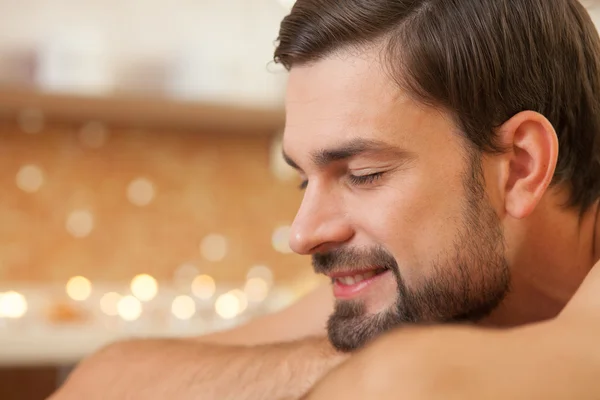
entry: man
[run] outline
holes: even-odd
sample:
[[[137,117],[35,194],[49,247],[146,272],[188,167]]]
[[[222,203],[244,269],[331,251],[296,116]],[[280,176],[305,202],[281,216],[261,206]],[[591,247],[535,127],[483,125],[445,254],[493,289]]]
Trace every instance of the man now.
[[[300,0],[282,23],[275,59],[291,70],[286,103],[285,158],[303,176],[304,199],[293,225],[291,246],[297,253],[312,255],[316,271],[331,277],[335,306],[322,291],[298,306],[301,319],[291,310],[265,322],[274,327],[292,321],[306,328],[261,340],[254,340],[258,322],[233,332],[196,341],[137,341],[113,345],[83,363],[56,398],[135,398],[272,399],[300,397],[320,381],[308,398],[531,398],[593,398],[600,356],[588,348],[589,339],[599,332],[592,293],[600,287],[593,274],[569,307],[562,311],[600,257],[599,212],[600,177],[600,39],[585,9],[575,0]],[[558,365],[580,379],[572,388],[561,380]],[[331,306],[333,311],[327,322],[328,341],[318,335]],[[553,380],[541,386],[540,375]]]

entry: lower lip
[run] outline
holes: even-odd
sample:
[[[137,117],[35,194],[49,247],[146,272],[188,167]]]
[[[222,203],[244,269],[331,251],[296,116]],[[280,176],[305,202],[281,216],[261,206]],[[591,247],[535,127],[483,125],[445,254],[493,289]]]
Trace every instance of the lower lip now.
[[[351,299],[358,296],[362,292],[378,280],[384,277],[391,272],[389,270],[382,273],[369,278],[357,283],[350,285],[346,285],[340,282],[336,279],[333,284],[333,293],[336,298],[341,299]]]

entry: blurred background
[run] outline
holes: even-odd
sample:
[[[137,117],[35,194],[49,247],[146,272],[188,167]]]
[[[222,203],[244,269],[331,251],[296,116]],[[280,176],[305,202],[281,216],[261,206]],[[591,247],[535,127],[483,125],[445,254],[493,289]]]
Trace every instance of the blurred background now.
[[[287,306],[316,285],[309,258],[293,255],[288,246],[289,228],[301,199],[296,174],[282,162],[280,141],[284,122],[283,101],[287,73],[271,61],[280,20],[288,13],[293,2],[284,0],[88,0],[27,0],[16,2],[0,0],[0,195],[0,399],[42,399],[49,395],[79,360],[104,345],[119,338],[193,336],[229,328],[255,317]]]
[[[23,0],[19,2],[0,0],[0,213],[0,399],[44,399],[59,385],[78,361],[109,342],[128,337],[164,337],[195,336],[235,326],[251,318],[286,307],[318,284],[308,258],[292,254],[288,246],[289,228],[301,199],[296,175],[281,159],[281,136],[284,123],[283,100],[287,73],[271,61],[280,20],[288,13],[294,0]],[[596,0],[584,2],[596,21],[600,21]]]

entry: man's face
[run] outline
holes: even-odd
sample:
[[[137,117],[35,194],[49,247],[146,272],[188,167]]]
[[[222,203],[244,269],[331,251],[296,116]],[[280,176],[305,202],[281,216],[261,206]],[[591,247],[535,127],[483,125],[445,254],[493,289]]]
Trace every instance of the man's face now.
[[[288,161],[297,168],[305,182],[305,195],[292,228],[291,246],[298,254],[312,254],[315,270],[331,277],[337,305],[328,325],[330,339],[339,350],[354,350],[384,331],[404,323],[472,321],[483,317],[498,305],[508,290],[509,276],[501,227],[494,210],[487,200],[481,161],[476,153],[467,150],[465,143],[446,114],[419,104],[404,94],[385,74],[375,52],[360,55],[334,56],[308,66],[294,67],[291,72],[286,100],[287,119],[284,140],[284,151]]]

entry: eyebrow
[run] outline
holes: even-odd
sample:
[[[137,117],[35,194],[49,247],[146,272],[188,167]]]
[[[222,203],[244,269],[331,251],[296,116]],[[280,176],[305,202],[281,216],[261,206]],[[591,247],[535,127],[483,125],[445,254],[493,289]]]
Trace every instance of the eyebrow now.
[[[414,154],[398,147],[381,141],[365,139],[354,139],[335,148],[318,150],[312,153],[311,157],[314,164],[322,168],[334,162],[345,160],[367,153],[388,153],[402,159],[408,160],[415,158]],[[301,170],[295,161],[283,151],[283,157],[286,163],[296,170]]]

